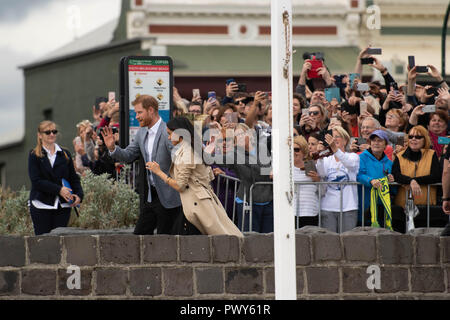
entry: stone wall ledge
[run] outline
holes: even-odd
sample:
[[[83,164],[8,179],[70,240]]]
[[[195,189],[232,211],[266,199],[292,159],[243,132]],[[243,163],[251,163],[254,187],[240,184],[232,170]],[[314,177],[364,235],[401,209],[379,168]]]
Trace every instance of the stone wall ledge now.
[[[205,299],[275,299],[274,273],[273,234],[246,233],[243,239],[231,236],[182,236],[160,235],[137,236],[132,234],[132,229],[108,230],[101,231],[60,228],[53,233],[36,237],[0,236],[0,299]],[[371,299],[386,300],[413,299],[450,299],[450,237],[439,237],[441,229],[417,229],[408,235],[377,228],[362,227],[340,234],[334,233],[318,227],[305,227],[296,231],[296,275],[298,299]],[[81,278],[81,290],[69,289],[66,281],[73,273],[67,273],[68,266],[79,266]],[[368,266],[379,267],[381,289],[367,289],[367,280],[371,276]]]

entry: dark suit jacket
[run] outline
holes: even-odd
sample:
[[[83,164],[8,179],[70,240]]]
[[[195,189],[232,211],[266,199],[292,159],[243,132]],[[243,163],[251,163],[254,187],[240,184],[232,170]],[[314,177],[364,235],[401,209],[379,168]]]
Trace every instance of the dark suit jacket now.
[[[70,183],[73,193],[79,196],[82,201],[84,195],[80,183],[80,179],[75,170],[74,165],[69,151],[62,148],[64,151],[58,151],[53,168],[52,167],[45,151],[43,148],[43,158],[38,158],[32,150],[29,155],[28,166],[28,171],[31,182],[30,201],[38,200],[47,205],[53,205],[55,200],[55,196],[59,196],[60,203],[66,203],[65,199],[58,195],[62,186],[62,177]]]
[[[161,122],[154,140],[151,159],[150,160],[147,150],[147,139],[148,127],[141,127],[138,131],[133,141],[124,149],[117,146],[115,150],[111,155],[112,158],[125,163],[130,163],[136,160],[141,156],[145,162],[152,161],[156,161],[160,166],[161,170],[167,174],[169,174],[169,170],[172,163],[171,154],[173,146],[171,142],[169,141],[165,122],[161,120]],[[181,206],[181,200],[178,192],[169,186],[157,176],[153,175],[156,190],[160,201],[164,208],[173,208]],[[148,201],[149,199],[148,186],[150,183],[150,172],[144,168],[142,161],[139,170],[146,173],[147,186],[141,186],[140,191],[147,191],[144,195]]]

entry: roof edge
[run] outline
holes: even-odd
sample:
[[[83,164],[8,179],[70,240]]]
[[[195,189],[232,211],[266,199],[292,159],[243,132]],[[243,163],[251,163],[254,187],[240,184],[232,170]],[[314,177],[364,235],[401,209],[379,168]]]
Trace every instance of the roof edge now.
[[[157,41],[155,37],[140,37],[136,38],[130,39],[120,41],[112,42],[108,44],[95,47],[70,54],[52,58],[24,65],[18,66],[18,69],[22,69],[25,70],[34,68],[49,64],[60,61],[68,60],[79,56],[86,55],[105,50],[126,45],[137,42],[148,40],[153,40]]]

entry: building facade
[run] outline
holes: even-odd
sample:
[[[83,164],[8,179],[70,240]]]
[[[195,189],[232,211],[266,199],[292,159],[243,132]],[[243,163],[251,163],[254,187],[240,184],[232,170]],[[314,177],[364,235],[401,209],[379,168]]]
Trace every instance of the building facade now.
[[[29,188],[27,169],[28,154],[36,142],[36,129],[39,122],[49,118],[59,125],[62,134],[60,144],[72,150],[72,140],[76,134],[76,123],[84,119],[92,119],[92,107],[96,96],[106,96],[108,91],[119,91],[118,69],[120,57],[132,55],[170,55],[174,62],[174,83],[183,97],[190,99],[194,88],[199,88],[203,97],[213,88],[219,97],[225,93],[225,80],[232,77],[241,83],[246,83],[248,91],[264,90],[270,91],[271,54],[270,41],[270,0],[123,0],[121,16],[102,27],[37,61],[22,67],[25,79],[25,138],[18,144],[0,146],[0,183],[17,190],[24,185]],[[369,44],[383,48],[381,59],[400,83],[406,79],[406,63],[408,55],[416,55],[416,64],[432,64],[440,69],[440,28],[448,2],[444,0],[419,1],[415,0],[376,0],[372,1],[352,0],[293,0],[293,33],[292,44],[295,51],[293,60],[294,80],[296,84],[302,64],[304,52],[323,52],[327,66],[333,74],[352,73],[359,50]],[[364,67],[364,75],[378,77],[369,67]]]

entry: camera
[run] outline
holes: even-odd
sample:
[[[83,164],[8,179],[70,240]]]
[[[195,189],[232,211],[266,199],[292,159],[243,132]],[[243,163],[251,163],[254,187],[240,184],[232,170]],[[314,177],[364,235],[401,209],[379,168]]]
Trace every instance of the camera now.
[[[314,56],[316,60],[319,60],[324,61],[324,53],[322,52],[314,52],[312,53],[306,52],[303,53],[303,59],[305,60],[310,59],[312,60]]]

